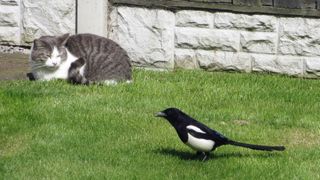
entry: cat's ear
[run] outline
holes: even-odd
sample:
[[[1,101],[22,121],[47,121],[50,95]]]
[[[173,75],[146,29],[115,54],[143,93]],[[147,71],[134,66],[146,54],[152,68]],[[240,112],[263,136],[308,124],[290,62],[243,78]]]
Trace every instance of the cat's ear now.
[[[45,44],[47,43],[39,39],[35,39],[33,43],[34,50],[35,49],[37,49],[42,47],[46,47],[47,44]]]
[[[67,33],[63,35],[58,37],[59,44],[62,46],[66,45],[66,44],[68,40],[70,35],[68,34],[70,33]]]

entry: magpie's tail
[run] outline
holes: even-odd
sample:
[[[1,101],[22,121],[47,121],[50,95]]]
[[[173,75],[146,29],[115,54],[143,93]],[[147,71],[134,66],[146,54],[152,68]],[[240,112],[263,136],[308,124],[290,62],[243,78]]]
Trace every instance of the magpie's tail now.
[[[285,147],[283,146],[271,146],[257,145],[249,144],[233,141],[232,142],[231,140],[227,143],[231,145],[238,146],[248,148],[255,150],[268,151],[284,151],[285,149]]]

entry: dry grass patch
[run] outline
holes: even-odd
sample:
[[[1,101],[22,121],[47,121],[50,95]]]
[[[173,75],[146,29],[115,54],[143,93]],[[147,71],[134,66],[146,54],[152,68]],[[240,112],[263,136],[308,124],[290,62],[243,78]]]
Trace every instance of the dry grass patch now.
[[[289,129],[288,132],[285,133],[288,134],[284,137],[287,137],[286,142],[289,147],[295,147],[299,146],[300,147],[304,147],[308,148],[320,146],[320,133],[318,132],[311,131],[307,129]]]
[[[2,144],[0,147],[0,157],[10,157],[15,156],[22,152],[23,152],[27,149],[28,145],[28,142],[30,142],[30,138],[29,136],[24,134],[25,135],[17,135],[6,138],[3,138],[7,140],[6,141],[1,143]]]

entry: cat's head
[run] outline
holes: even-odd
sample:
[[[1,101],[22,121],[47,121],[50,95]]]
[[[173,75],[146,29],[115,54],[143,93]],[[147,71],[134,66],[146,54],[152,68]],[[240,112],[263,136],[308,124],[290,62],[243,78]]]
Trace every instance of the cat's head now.
[[[33,69],[44,68],[55,69],[59,67],[61,63],[67,59],[67,52],[65,46],[65,45],[69,37],[69,34],[65,34],[61,36],[43,36],[38,39],[35,39],[33,44],[33,48],[32,48],[30,60],[33,66]]]

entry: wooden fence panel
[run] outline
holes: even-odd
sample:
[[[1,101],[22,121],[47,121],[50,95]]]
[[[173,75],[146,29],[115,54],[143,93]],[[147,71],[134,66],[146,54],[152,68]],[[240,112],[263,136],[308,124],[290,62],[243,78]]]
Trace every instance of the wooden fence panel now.
[[[284,8],[288,8],[292,9],[294,8],[298,9],[303,8],[303,0],[275,0],[274,5],[275,7]]]
[[[304,8],[309,9],[315,9],[316,7],[316,0],[304,0]]]
[[[191,0],[189,1],[200,2],[215,3],[232,3],[232,0]]]
[[[273,0],[261,0],[261,4],[264,6],[273,6]]]
[[[225,11],[252,14],[266,14],[279,15],[292,16],[315,17],[320,18],[320,0],[110,0],[111,3],[118,5],[130,5],[135,6],[154,7],[170,9],[174,10],[187,9],[210,10],[219,11]]]
[[[284,8],[288,8],[307,9],[316,9],[317,5],[317,3],[315,3],[319,0],[275,0],[274,5],[276,7]]]
[[[260,4],[260,0],[233,0],[233,4],[237,5],[250,6],[259,6]]]

